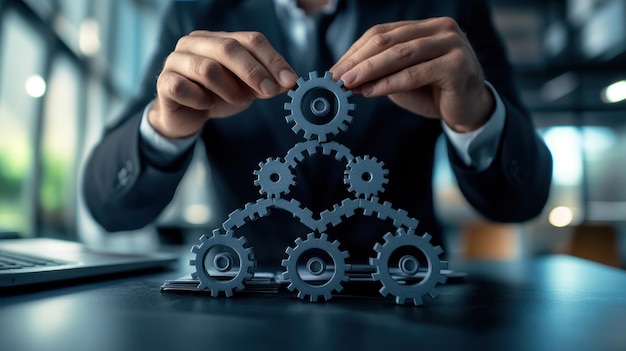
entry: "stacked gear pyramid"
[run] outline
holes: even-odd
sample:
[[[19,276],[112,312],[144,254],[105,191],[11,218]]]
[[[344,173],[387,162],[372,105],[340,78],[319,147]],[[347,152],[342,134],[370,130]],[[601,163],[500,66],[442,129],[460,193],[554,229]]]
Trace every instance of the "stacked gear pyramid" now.
[[[329,241],[326,230],[358,212],[366,216],[375,216],[382,220],[390,220],[397,229],[395,233],[388,233],[383,236],[384,243],[375,243],[376,257],[370,257],[371,279],[383,285],[379,292],[384,296],[393,295],[397,304],[423,305],[422,297],[428,294],[433,298],[437,297],[436,285],[446,283],[441,271],[447,268],[447,262],[438,258],[443,252],[440,246],[432,246],[430,234],[418,235],[414,233],[419,221],[408,216],[406,211],[393,208],[390,202],[380,202],[377,196],[384,191],[388,173],[382,161],[370,156],[354,157],[346,146],[329,139],[348,129],[355,107],[351,102],[352,92],[344,90],[342,81],[334,82],[329,71],[322,78],[312,71],[307,79],[300,78],[297,82],[297,89],[287,92],[292,101],[285,103],[286,119],[296,134],[303,132],[305,140],[293,146],[283,158],[268,158],[254,171],[255,183],[264,197],[232,212],[220,228],[200,238],[201,244],[193,246],[191,251],[196,257],[189,262],[195,269],[191,277],[199,281],[198,289],[208,291],[214,298],[222,293],[228,297],[244,289],[247,281],[253,277],[255,264],[252,248],[247,247],[245,238],[236,236],[235,232],[247,223],[269,215],[271,209],[281,209],[289,212],[312,231],[304,238],[296,238],[294,246],[286,249],[286,258],[281,262],[284,268],[283,277],[290,291],[296,291],[299,298],[307,298],[312,302],[331,299],[333,294],[341,292],[345,282],[349,281],[351,266],[345,262],[350,254],[341,250],[339,241]],[[354,198],[348,198],[321,213],[316,219],[313,213],[296,200],[283,198],[296,182],[294,170],[303,159],[320,152],[346,164],[343,181]]]

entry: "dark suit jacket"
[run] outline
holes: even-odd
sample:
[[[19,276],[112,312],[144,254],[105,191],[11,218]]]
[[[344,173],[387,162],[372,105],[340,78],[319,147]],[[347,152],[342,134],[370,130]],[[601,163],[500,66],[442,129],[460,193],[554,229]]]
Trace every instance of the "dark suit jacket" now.
[[[176,2],[166,15],[158,50],[149,68],[140,94],[132,100],[116,125],[110,128],[91,156],[85,172],[84,191],[86,201],[95,219],[110,231],[139,228],[154,220],[171,199],[191,157],[191,151],[174,164],[160,165],[148,160],[140,149],[139,124],[143,110],[154,97],[156,78],[168,53],[172,51],[178,38],[196,29],[237,31],[252,30],[264,33],[277,50],[286,56],[285,41],[279,27],[271,0]],[[487,218],[499,221],[524,221],[540,213],[548,196],[552,167],[551,154],[537,135],[529,117],[521,107],[513,85],[511,71],[500,40],[495,32],[486,5],[480,0],[445,0],[436,1],[359,1],[357,37],[376,23],[443,16],[455,18],[470,40],[484,69],[486,79],[493,84],[506,104],[506,122],[495,160],[488,169],[478,172],[463,166],[453,149],[448,145],[449,157],[462,192],[471,204]],[[385,98],[366,99],[356,94],[354,120],[348,131],[333,138],[351,149],[354,156],[370,155],[382,160],[389,171],[389,181],[380,197],[420,220],[418,232],[430,231],[438,244],[440,231],[433,209],[432,177],[435,142],[442,132],[440,121],[416,116],[398,107]],[[283,157],[288,149],[304,138],[293,133],[284,118],[283,103],[289,99],[286,95],[267,100],[258,100],[247,110],[231,118],[208,121],[201,135],[210,164],[220,210],[216,214],[226,221],[228,213],[260,198],[252,173],[267,157]],[[344,165],[324,157],[314,157],[297,167],[297,184],[289,195],[317,213],[350,196],[342,182]],[[285,247],[296,237],[306,235],[306,229],[284,213],[278,213],[240,230],[256,248],[259,260],[283,255]],[[357,260],[371,255],[373,243],[393,227],[389,223],[357,215],[330,231]]]

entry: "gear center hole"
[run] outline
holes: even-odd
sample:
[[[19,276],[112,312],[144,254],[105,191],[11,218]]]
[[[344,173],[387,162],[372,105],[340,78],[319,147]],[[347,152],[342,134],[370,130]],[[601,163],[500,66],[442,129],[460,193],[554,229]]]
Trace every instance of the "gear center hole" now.
[[[414,257],[410,255],[405,255],[400,259],[399,263],[399,267],[402,272],[407,276],[411,276],[415,275],[418,271],[420,266],[418,260]]]
[[[323,116],[327,114],[329,112],[330,108],[330,104],[326,98],[322,97],[317,97],[311,101],[310,107],[312,112],[317,116]]]
[[[280,175],[277,173],[272,173],[269,177],[272,182],[276,183],[280,181]]]
[[[222,253],[218,253],[214,258],[213,262],[214,266],[218,271],[223,272],[230,270],[233,265],[233,261],[234,261],[232,257],[229,253],[223,252]]]
[[[373,178],[372,174],[368,172],[364,172],[361,176],[362,180],[366,182],[370,182]]]
[[[316,275],[316,276],[322,274],[326,269],[326,265],[324,261],[320,258],[318,257],[312,257],[307,263],[306,265],[308,270],[311,274]]]
[[[399,247],[393,251],[389,258],[387,265],[388,271],[394,280],[403,282],[401,283],[408,286],[418,284],[424,280],[429,274],[431,267],[431,263],[427,255],[418,247],[411,245],[408,245]]]

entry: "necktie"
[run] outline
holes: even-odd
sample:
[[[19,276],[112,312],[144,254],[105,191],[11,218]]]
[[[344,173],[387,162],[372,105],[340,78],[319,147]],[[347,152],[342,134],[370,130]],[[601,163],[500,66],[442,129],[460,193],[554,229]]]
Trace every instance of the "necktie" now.
[[[315,16],[316,30],[316,48],[317,52],[314,53],[316,58],[315,63],[315,70],[317,70],[320,75],[331,67],[334,63],[334,59],[327,42],[327,32],[330,25],[335,17],[335,13],[331,14],[321,13]]]

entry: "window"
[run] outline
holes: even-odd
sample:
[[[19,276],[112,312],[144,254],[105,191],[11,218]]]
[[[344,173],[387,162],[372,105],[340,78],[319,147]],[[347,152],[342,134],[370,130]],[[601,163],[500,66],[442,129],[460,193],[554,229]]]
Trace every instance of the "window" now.
[[[7,9],[0,23],[0,78],[0,149],[0,229],[31,233],[34,209],[29,205],[36,197],[33,173],[35,152],[32,142],[40,103],[39,99],[46,93],[46,83],[43,76],[44,62],[46,55],[46,46],[42,37],[21,17],[11,9]]]
[[[74,227],[75,199],[78,190],[76,173],[78,150],[80,143],[78,139],[81,124],[78,117],[78,112],[84,99],[80,88],[81,74],[74,62],[64,55],[57,55],[52,64],[48,92],[45,99],[45,111],[42,125],[41,174],[39,188],[39,203],[42,226],[46,231],[46,235],[55,236],[55,231],[65,232]]]

